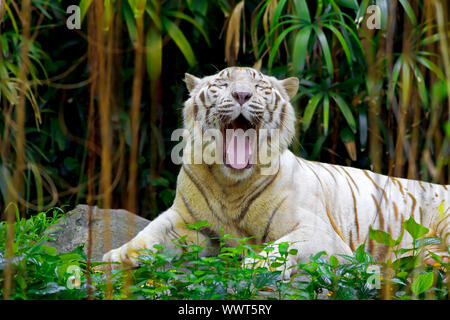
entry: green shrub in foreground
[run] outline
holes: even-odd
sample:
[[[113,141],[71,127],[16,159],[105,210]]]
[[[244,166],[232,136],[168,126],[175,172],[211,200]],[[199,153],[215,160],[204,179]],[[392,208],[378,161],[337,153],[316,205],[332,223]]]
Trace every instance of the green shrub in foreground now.
[[[398,242],[382,231],[371,229],[370,238],[391,247],[396,256],[395,260],[382,263],[375,263],[362,244],[351,256],[340,256],[349,263],[339,263],[335,256],[328,257],[325,251],[312,256],[308,262],[299,265],[300,272],[287,281],[282,281],[288,255],[297,253],[286,243],[279,244],[280,256],[271,256],[272,247],[265,247],[266,255],[257,254],[261,248],[248,244],[249,238],[236,239],[239,245],[233,248],[225,246],[225,242],[231,235],[222,235],[219,240],[219,252],[216,256],[203,257],[202,252],[207,249],[202,243],[189,243],[185,237],[174,240],[183,253],[178,253],[160,246],[155,246],[156,251],[143,251],[139,258],[142,264],[139,268],[114,270],[110,273],[96,270],[100,263],[89,264],[81,246],[70,253],[57,253],[55,248],[45,245],[48,238],[42,231],[62,217],[60,210],[53,209],[28,219],[18,219],[14,226],[15,239],[13,247],[14,256],[11,260],[13,275],[10,295],[12,299],[116,299],[316,299],[320,296],[332,299],[380,299],[388,297],[395,299],[448,299],[448,289],[443,280],[445,276],[443,269],[450,267],[436,257],[436,266],[422,266],[418,255],[430,245],[438,243],[438,239],[425,238],[425,228],[411,220],[405,221],[405,230],[412,235],[414,241],[411,249],[397,249]],[[6,223],[2,222],[0,226],[0,294],[4,294],[6,258]],[[265,260],[272,268],[277,267],[282,271],[271,271],[266,267],[242,268],[242,256],[248,256]],[[188,227],[198,231],[208,224],[205,220]],[[405,257],[404,253],[412,254]],[[271,258],[269,263],[266,256]]]

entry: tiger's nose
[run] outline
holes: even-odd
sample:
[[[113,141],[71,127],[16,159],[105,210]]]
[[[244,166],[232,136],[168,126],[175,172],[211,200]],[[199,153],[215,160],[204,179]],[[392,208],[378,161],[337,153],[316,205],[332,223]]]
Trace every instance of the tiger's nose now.
[[[232,94],[233,97],[241,106],[246,102],[252,97],[252,93],[250,92],[234,91]]]

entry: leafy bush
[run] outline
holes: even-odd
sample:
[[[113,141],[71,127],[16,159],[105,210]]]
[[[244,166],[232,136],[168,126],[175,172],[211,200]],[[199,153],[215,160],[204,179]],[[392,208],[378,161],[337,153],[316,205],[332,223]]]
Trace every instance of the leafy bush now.
[[[56,208],[27,219],[18,219],[14,226],[14,255],[11,262],[13,268],[12,279],[11,299],[158,299],[312,299],[325,298],[342,300],[349,299],[448,299],[448,289],[444,281],[445,275],[444,268],[448,270],[450,264],[442,262],[438,256],[433,256],[438,262],[433,266],[424,267],[418,258],[421,251],[438,241],[424,237],[426,228],[411,219],[404,222],[405,231],[413,237],[414,241],[410,249],[396,249],[399,242],[380,230],[370,230],[370,239],[391,246],[396,256],[407,253],[412,255],[398,257],[394,260],[378,264],[366,250],[364,244],[359,246],[352,256],[340,255],[348,262],[340,264],[335,256],[327,256],[326,252],[320,252],[312,256],[308,262],[299,264],[299,273],[287,281],[282,281],[286,266],[287,256],[297,252],[289,247],[289,243],[278,244],[279,256],[272,256],[273,246],[266,246],[264,254],[258,253],[259,247],[248,244],[249,238],[235,239],[239,245],[233,248],[225,246],[225,242],[231,235],[223,234],[218,240],[220,245],[217,255],[206,257],[201,255],[207,248],[201,243],[189,243],[185,237],[174,240],[181,253],[155,245],[156,252],[146,250],[138,257],[142,265],[138,268],[122,268],[109,272],[100,270],[102,263],[89,263],[81,246],[69,253],[57,253],[55,249],[44,244],[48,238],[43,231],[61,217],[61,211]],[[6,223],[0,223],[0,290],[4,295],[6,256]],[[258,266],[242,268],[242,256],[260,259],[269,264],[271,268]],[[201,221],[189,227],[197,232],[207,225],[207,221]],[[276,267],[280,271],[270,271]]]

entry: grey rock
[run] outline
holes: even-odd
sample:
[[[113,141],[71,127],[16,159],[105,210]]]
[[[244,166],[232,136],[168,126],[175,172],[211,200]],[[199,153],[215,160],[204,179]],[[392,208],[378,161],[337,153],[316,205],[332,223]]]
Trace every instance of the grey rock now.
[[[97,207],[91,207],[92,214],[91,233],[92,240],[89,241],[89,205],[77,205],[76,208],[69,212],[57,223],[49,227],[45,232],[55,239],[50,240],[46,243],[56,248],[58,253],[70,252],[80,245],[85,243],[84,250],[87,256],[89,244],[91,247],[91,261],[101,261],[102,256],[110,249],[116,248],[129,241],[140,231],[147,226],[150,221],[123,209],[100,209]],[[106,241],[109,234],[110,246],[106,249]],[[105,222],[109,213],[109,229]]]

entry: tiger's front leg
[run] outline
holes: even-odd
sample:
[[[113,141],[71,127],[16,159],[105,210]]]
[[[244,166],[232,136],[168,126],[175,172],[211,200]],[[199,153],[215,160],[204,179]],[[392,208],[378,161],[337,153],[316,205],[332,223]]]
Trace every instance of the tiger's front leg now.
[[[186,240],[194,242],[198,240],[199,242],[208,247],[212,245],[205,235],[200,232],[198,234],[194,231],[188,229],[178,212],[171,208],[169,208],[150,223],[131,240],[120,247],[107,252],[103,257],[103,261],[108,262],[119,262],[123,265],[128,266],[137,266],[140,264],[137,257],[144,252],[141,250],[150,250],[157,251],[153,246],[159,244],[168,249],[174,249],[177,253],[183,250],[175,244],[172,240],[187,235]]]

